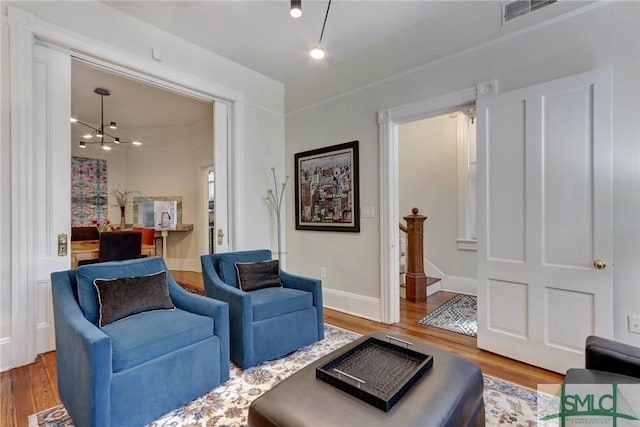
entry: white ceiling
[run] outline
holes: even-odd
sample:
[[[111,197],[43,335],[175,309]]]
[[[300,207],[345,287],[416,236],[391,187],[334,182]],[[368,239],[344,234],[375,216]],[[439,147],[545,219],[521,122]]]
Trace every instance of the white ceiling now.
[[[327,7],[328,0],[302,0],[303,17],[294,20],[289,14],[289,0],[266,0],[260,1],[232,0],[214,1],[103,1],[107,5],[263,74],[285,83],[307,68],[319,66],[307,55],[310,49],[319,39]],[[460,3],[455,1],[362,1],[334,0],[331,4],[322,44],[327,52],[326,60],[341,62],[346,60],[357,51],[370,48]],[[414,62],[414,53],[408,49],[403,56],[395,55],[394,61]]]
[[[104,96],[104,118],[105,122],[115,121],[120,129],[129,129],[166,127],[192,125],[212,115],[212,104],[200,101],[143,83],[100,70],[73,60],[72,67],[72,87],[71,96],[72,116],[88,124],[99,126],[100,122],[100,96],[94,93],[94,89],[99,87],[110,90],[111,96]]]

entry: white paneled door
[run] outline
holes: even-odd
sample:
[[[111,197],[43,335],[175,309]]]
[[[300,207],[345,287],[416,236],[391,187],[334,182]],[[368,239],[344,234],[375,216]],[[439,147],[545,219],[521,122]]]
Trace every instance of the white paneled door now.
[[[477,103],[478,195],[478,346],[483,349],[562,373],[571,367],[583,367],[585,338],[592,334],[612,338],[613,328],[612,303],[612,211],[611,70],[598,70],[501,94],[479,97]]]
[[[70,76],[70,56],[64,53],[36,45],[34,53],[34,114],[33,191],[34,233],[33,237],[36,272],[35,279],[35,354],[55,350],[50,275],[52,271],[70,269],[70,226],[71,180],[70,161],[71,157],[70,112],[71,83]],[[62,234],[66,235],[66,247],[59,253],[58,237]]]

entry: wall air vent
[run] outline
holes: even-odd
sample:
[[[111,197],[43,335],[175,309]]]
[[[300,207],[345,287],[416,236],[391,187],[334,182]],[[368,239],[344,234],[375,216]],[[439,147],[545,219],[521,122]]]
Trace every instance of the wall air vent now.
[[[558,0],[516,0],[502,4],[502,22],[503,26],[507,22],[513,19],[527,14],[548,5],[556,2]]]

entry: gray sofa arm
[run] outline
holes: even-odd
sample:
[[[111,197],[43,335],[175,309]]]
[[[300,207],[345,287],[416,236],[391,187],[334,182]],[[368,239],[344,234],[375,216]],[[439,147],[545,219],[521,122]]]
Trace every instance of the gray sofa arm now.
[[[595,336],[589,336],[586,341],[585,352],[585,368],[615,373],[640,378],[640,348]]]

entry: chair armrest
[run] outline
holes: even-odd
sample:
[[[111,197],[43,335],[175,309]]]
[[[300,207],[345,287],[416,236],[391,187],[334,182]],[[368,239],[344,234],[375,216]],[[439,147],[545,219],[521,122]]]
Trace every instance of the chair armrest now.
[[[322,307],[322,293],[321,280],[297,275],[296,275],[280,270],[280,277],[284,287],[286,287],[311,292],[313,293],[314,302],[314,306],[318,307]]]
[[[585,368],[610,372],[640,378],[640,348],[599,337],[591,336],[586,339],[585,358]]]
[[[59,391],[66,405],[73,407],[81,419],[75,421],[79,424],[109,426],[110,422],[109,409],[112,368],[112,351],[110,338],[99,328],[87,320],[82,313],[73,293],[72,278],[73,270],[51,273],[56,347],[56,356]],[[88,405],[86,400],[89,395],[93,402],[102,402],[96,405]]]
[[[311,292],[313,296],[313,304],[317,309],[318,336],[318,340],[324,339],[323,297],[322,294],[322,282],[318,279],[311,278],[292,274],[281,270],[280,273],[280,277],[284,287],[292,288]]]
[[[186,311],[213,318],[214,334],[220,339],[221,352],[220,356],[221,372],[229,372],[229,366],[230,346],[229,323],[229,307],[226,302],[191,293],[183,289],[169,274],[168,278],[169,292],[172,300],[177,307]]]
[[[201,261],[204,284],[207,297],[223,301],[229,304],[229,324],[231,341],[230,345],[232,354],[237,358],[239,353],[242,353],[241,359],[246,360],[253,360],[253,316],[252,301],[250,293],[228,285],[222,281],[212,264],[211,255],[202,255]]]

